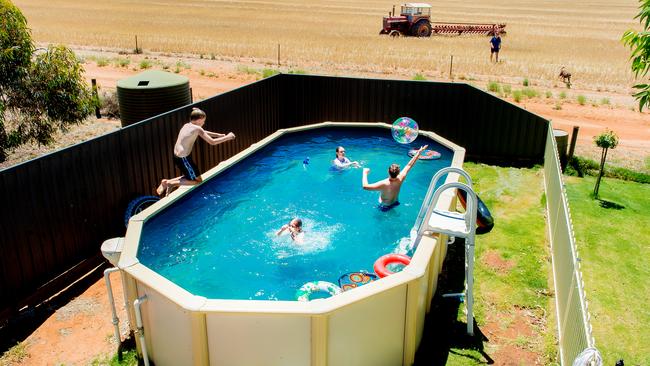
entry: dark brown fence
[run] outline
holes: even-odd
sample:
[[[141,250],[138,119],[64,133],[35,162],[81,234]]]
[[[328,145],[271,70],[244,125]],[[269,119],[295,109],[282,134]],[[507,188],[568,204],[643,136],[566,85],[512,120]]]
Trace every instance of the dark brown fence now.
[[[144,121],[114,132],[4,170],[0,171],[0,196],[3,200],[0,221],[0,321],[8,318],[17,309],[38,304],[100,262],[99,247],[106,238],[124,235],[123,213],[129,201],[139,195],[152,194],[160,179],[177,175],[172,162],[172,148],[181,125],[187,121],[189,106]],[[470,158],[507,165],[530,165],[542,162],[548,121],[465,84],[382,80],[294,75],[279,75],[194,104],[208,113],[207,129],[223,132],[232,131],[238,136],[236,140],[213,147],[198,143],[193,154],[203,172],[280,128],[326,121],[390,122],[400,116],[409,116],[417,120],[422,129],[433,131],[465,147]]]

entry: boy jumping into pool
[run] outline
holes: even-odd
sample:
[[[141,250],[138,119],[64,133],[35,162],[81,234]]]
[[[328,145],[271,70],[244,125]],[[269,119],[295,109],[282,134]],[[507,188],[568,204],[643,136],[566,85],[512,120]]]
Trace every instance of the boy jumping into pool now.
[[[369,184],[368,181],[369,168],[364,168],[362,175],[362,186],[364,190],[379,191],[381,192],[379,198],[379,208],[383,211],[387,211],[392,208],[399,205],[398,197],[402,184],[410,170],[417,161],[420,155],[429,145],[425,145],[420,148],[406,165],[401,172],[399,164],[392,164],[388,170],[389,177],[373,184]]]
[[[163,179],[156,190],[158,195],[168,195],[172,189],[181,185],[196,185],[202,181],[201,174],[190,155],[194,144],[196,140],[199,136],[211,145],[216,145],[231,140],[235,139],[235,135],[231,132],[227,134],[218,133],[207,131],[202,128],[206,120],[206,113],[197,108],[193,108],[190,117],[190,122],[184,124],[179,132],[177,140],[174,147],[174,164],[181,170],[181,176],[170,179]]]

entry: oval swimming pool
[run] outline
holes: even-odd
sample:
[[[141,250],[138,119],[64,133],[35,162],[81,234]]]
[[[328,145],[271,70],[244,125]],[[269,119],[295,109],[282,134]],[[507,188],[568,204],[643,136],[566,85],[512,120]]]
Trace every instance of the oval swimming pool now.
[[[141,263],[193,294],[213,299],[294,300],[296,291],[306,282],[320,280],[335,283],[343,273],[362,270],[372,272],[374,261],[383,254],[399,251],[409,240],[409,235],[432,177],[438,170],[451,164],[453,151],[429,138],[421,135],[412,144],[402,145],[395,142],[387,128],[321,128],[284,135],[229,167],[145,221],[142,230],[137,257]],[[378,209],[378,192],[364,191],[361,187],[362,168],[332,169],[336,146],[344,146],[348,157],[371,169],[369,179],[370,183],[385,178],[389,164],[398,163],[403,168],[410,159],[406,152],[425,144],[442,154],[439,160],[420,160],[408,175],[399,197],[400,205],[386,212]],[[295,217],[303,219],[304,243],[294,242],[288,235],[276,236],[278,229]]]

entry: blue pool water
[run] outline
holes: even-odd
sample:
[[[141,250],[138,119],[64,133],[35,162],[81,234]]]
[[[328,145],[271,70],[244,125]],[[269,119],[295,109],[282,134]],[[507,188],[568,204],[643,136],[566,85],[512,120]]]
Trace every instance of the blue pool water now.
[[[294,300],[295,291],[308,281],[322,280],[337,283],[339,276],[347,272],[363,270],[373,273],[373,262],[382,255],[393,252],[408,238],[432,177],[439,169],[450,165],[452,151],[423,136],[408,145],[397,144],[391,137],[390,130],[381,128],[326,128],[285,135],[206,182],[145,223],[138,252],[140,262],[192,293],[210,298],[231,299]],[[377,208],[378,192],[364,191],[361,187],[362,168],[335,172],[331,167],[337,145],[344,145],[348,157],[371,169],[369,179],[371,183],[386,177],[388,166],[394,162],[403,167],[409,161],[408,150],[424,144],[441,153],[442,159],[418,162],[408,175],[400,194],[401,205],[387,212],[382,212]],[[293,242],[289,235],[276,236],[277,230],[296,216],[303,219],[304,244]],[[309,165],[302,164],[309,156]]]

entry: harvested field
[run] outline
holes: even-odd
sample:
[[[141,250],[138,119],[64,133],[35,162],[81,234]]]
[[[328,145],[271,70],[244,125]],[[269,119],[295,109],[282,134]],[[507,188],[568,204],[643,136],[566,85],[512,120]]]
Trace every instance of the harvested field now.
[[[432,3],[432,20],[446,22],[505,22],[507,26],[499,64],[490,64],[488,38],[484,36],[413,38],[393,39],[378,35],[382,17],[391,10],[393,3],[384,1],[353,2],[316,0],[307,5],[285,0],[263,1],[142,1],[136,2],[113,0],[99,2],[81,2],[70,0],[17,0],[16,4],[25,13],[37,41],[133,51],[137,34],[140,46],[149,51],[200,54],[221,59],[251,57],[272,64],[277,62],[278,44],[282,63],[310,69],[324,67],[335,73],[339,70],[381,73],[420,73],[431,78],[448,76],[452,54],[454,75],[461,78],[495,75],[496,79],[527,78],[544,88],[562,84],[557,76],[562,65],[572,71],[574,87],[629,93],[633,80],[628,63],[629,51],[619,42],[624,30],[640,27],[633,19],[638,11],[636,2],[622,0],[583,2],[517,0],[510,2],[491,0],[470,3],[445,0]]]

